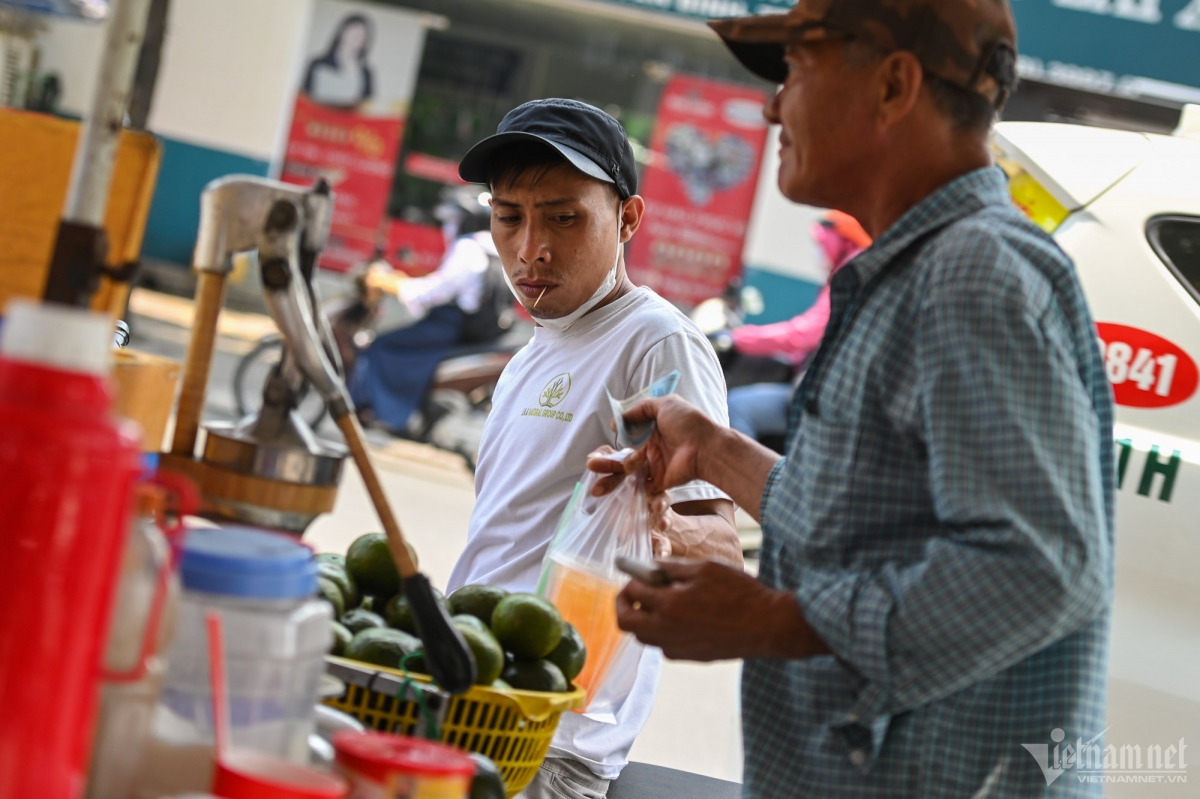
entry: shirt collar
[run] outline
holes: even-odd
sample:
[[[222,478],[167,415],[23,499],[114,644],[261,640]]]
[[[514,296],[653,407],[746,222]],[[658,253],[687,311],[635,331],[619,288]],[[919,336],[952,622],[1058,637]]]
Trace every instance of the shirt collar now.
[[[997,167],[989,166],[966,173],[950,181],[910,208],[874,242],[872,246],[850,261],[860,286],[867,283],[920,236],[976,212],[984,206],[1011,203],[1005,173]]]

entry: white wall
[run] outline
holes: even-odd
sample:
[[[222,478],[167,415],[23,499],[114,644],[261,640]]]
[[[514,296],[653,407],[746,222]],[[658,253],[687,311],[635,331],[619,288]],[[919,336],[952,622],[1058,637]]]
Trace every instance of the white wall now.
[[[769,131],[760,170],[754,205],[742,258],[746,265],[820,284],[827,278],[820,253],[811,235],[810,228],[821,216],[823,211],[807,206],[795,205],[782,196],[777,186],[779,129],[774,125]]]
[[[149,127],[155,133],[194,144],[268,161],[273,160],[284,142],[312,10],[312,0],[173,0]],[[104,25],[55,17],[47,19],[49,30],[41,39],[42,68],[59,72],[63,83],[62,110],[81,117],[89,104],[103,45]]]
[[[271,162],[275,174],[286,143],[294,98],[306,61],[316,0],[172,0],[167,32],[149,126],[157,134],[193,144]],[[43,69],[59,72],[63,81],[62,110],[81,117],[90,102],[104,39],[104,25],[48,16],[49,30],[41,39]],[[388,44],[375,52],[380,93],[397,99],[381,112],[406,113],[415,80],[423,36],[422,24],[428,15],[381,5],[392,28],[383,32]],[[354,4],[331,2],[321,5],[322,15],[332,18],[356,9]]]
[[[286,136],[296,81],[300,69],[312,8],[312,0],[172,0],[167,39],[149,125],[156,133],[195,144],[264,160],[273,160]]]

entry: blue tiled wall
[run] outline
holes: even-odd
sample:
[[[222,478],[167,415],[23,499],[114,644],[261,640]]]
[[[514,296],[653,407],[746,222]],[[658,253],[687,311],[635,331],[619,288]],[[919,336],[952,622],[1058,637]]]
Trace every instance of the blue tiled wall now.
[[[267,176],[270,162],[187,143],[161,136],[164,148],[163,159],[150,212],[142,250],[144,256],[184,264],[190,264],[199,222],[200,195],[205,185],[213,179],[234,173]]]

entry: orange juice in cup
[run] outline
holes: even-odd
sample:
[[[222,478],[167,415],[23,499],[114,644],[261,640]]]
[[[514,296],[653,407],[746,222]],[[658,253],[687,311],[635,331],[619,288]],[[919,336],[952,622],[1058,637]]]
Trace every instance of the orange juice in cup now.
[[[581,712],[590,705],[607,673],[624,635],[617,626],[615,600],[624,584],[624,580],[615,581],[612,577],[595,572],[561,554],[555,554],[550,557],[543,576],[543,596],[557,607],[564,619],[576,628],[584,640],[587,650],[586,666],[573,682],[587,691],[587,702]]]

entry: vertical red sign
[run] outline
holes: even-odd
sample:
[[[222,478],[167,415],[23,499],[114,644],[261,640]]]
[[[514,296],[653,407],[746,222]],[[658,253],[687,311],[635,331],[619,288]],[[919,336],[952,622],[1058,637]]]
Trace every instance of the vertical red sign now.
[[[767,130],[761,114],[766,95],[751,88],[678,74],[668,81],[661,99],[651,143],[652,159],[645,169],[639,192],[648,204],[642,226],[628,247],[626,259],[632,281],[648,286],[667,299],[688,307],[720,293],[740,269],[743,245],[753,203]]]
[[[369,259],[386,237],[385,221],[405,120],[412,100],[427,24],[420,12],[353,0],[313,0],[304,68],[298,75],[297,94],[281,176],[282,180],[309,187],[318,176],[329,180],[336,196],[330,234],[321,256],[321,267],[342,271]]]
[[[285,182],[308,186],[318,177],[326,177],[334,188],[336,199],[329,240],[321,258],[321,267],[342,271],[371,258],[375,249],[390,194],[404,121],[397,117],[369,117],[351,110],[344,110],[321,105],[300,94],[296,100],[281,178]]]

